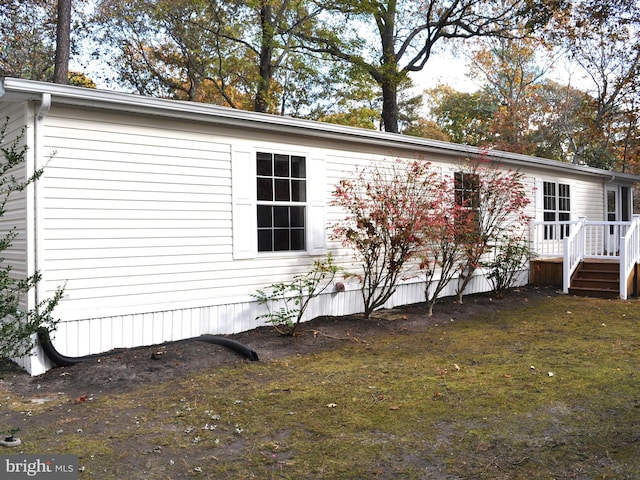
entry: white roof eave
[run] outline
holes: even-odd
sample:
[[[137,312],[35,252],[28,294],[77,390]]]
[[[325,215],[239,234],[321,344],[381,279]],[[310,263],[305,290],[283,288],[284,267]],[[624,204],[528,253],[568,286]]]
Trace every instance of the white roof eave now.
[[[441,153],[459,157],[477,156],[481,151],[476,147],[422,138],[287,117],[239,110],[215,105],[142,96],[127,93],[78,87],[5,77],[0,84],[0,100],[19,101],[41,99],[43,94],[51,95],[52,104],[60,104],[182,119],[227,126],[306,136],[328,140],[361,143],[389,148],[413,149],[417,152]],[[560,162],[553,160],[493,150],[486,152],[488,159],[503,163],[511,168],[534,167],[601,177],[611,181],[640,182],[640,176],[607,171],[585,166]]]

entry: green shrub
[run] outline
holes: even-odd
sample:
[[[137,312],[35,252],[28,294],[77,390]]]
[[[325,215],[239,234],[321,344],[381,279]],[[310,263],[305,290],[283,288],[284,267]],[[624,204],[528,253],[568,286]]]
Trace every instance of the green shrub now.
[[[291,282],[281,282],[272,284],[264,290],[260,289],[253,296],[260,305],[265,305],[268,312],[258,316],[256,320],[265,320],[269,324],[273,326],[276,331],[282,335],[292,336],[311,300],[324,292],[332,283],[335,276],[343,268],[335,265],[331,253],[324,261],[315,261],[311,270],[305,274],[295,276]]]
[[[515,237],[507,237],[495,247],[495,253],[492,260],[481,263],[485,270],[485,276],[491,284],[493,292],[499,297],[502,297],[507,290],[512,287],[516,277],[525,267],[532,255],[532,253],[525,238],[519,236]]]
[[[16,227],[13,227],[0,238],[0,356],[11,358],[27,355],[32,350],[34,335],[39,327],[44,326],[54,328],[57,321],[53,318],[52,313],[62,296],[63,288],[59,288],[53,297],[41,301],[31,309],[25,310],[20,307],[28,292],[35,288],[41,278],[39,271],[26,278],[16,278],[12,271],[12,267],[4,262],[4,252],[10,248],[17,235]],[[6,204],[12,193],[22,191],[31,183],[36,181],[43,173],[42,168],[24,181],[15,177],[16,169],[24,165],[27,146],[21,145],[24,132],[10,142],[5,142],[9,121],[8,117],[0,129],[0,217],[4,216]]]

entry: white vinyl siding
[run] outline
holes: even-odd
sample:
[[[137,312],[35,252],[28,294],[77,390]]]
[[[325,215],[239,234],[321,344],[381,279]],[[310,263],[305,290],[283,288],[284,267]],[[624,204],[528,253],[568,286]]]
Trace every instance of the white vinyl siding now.
[[[221,263],[231,259],[231,172],[229,143],[217,143],[212,135],[163,125],[129,125],[94,121],[90,116],[78,118],[57,116],[53,112],[47,118],[45,148],[57,152],[46,167],[42,209],[44,236],[43,268],[50,294],[58,284],[67,284],[67,293],[60,307],[70,318],[84,318],[133,306],[146,310],[165,307],[169,304],[215,296],[212,290],[221,282],[215,277]]]
[[[7,201],[4,214],[0,219],[0,237],[4,238],[7,233],[13,229],[16,235],[10,247],[2,252],[4,263],[12,267],[11,275],[15,278],[26,278],[30,273],[28,250],[30,249],[29,223],[34,220],[27,215],[28,208],[31,204],[28,200],[28,193],[33,187],[29,188],[21,192],[12,192]],[[26,130],[28,111],[23,104],[13,105],[0,109],[0,126],[5,124],[5,121],[9,120],[5,133],[5,139],[2,147],[8,147],[22,135],[19,146],[26,145],[30,148],[25,152],[25,162],[11,172],[18,180],[26,180],[28,167],[32,165],[31,156],[33,151],[29,136],[32,130]],[[26,304],[22,305],[26,308]]]
[[[584,217],[588,220],[604,220],[604,212],[603,185],[601,181],[588,181],[579,177],[543,177],[537,176],[535,184],[535,219],[541,222],[544,218],[544,200],[543,196],[544,190],[544,182],[569,185],[570,189],[570,209],[569,214],[570,220],[576,220],[580,217]]]

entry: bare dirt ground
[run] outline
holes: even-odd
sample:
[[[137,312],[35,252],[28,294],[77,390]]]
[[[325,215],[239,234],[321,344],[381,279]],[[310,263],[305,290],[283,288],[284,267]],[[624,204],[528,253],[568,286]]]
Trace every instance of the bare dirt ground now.
[[[146,383],[154,384],[224,365],[247,360],[227,348],[198,341],[181,341],[161,345],[117,351],[72,366],[55,368],[42,375],[32,378],[12,363],[0,360],[0,387],[24,398],[42,397],[45,392],[76,398],[84,395],[88,397],[128,391]],[[374,335],[401,332],[420,331],[432,325],[455,319],[471,318],[475,315],[514,308],[559,294],[556,290],[550,288],[525,287],[511,290],[504,298],[497,299],[490,293],[466,296],[463,304],[456,303],[453,298],[442,299],[435,307],[432,318],[425,317],[425,304],[417,304],[376,312],[368,321],[357,315],[341,317],[320,317],[299,325],[296,337],[281,337],[271,327],[263,327],[227,337],[242,343],[256,352],[261,360],[269,360],[322,351],[345,341],[363,341]]]

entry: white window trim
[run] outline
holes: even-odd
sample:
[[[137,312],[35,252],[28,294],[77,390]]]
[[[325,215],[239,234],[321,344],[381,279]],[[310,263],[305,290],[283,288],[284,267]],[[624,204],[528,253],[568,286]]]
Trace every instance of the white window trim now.
[[[324,159],[317,155],[271,146],[234,146],[231,151],[232,217],[233,259],[252,259],[258,256],[307,255],[323,255],[327,253],[326,212],[326,179]],[[258,252],[257,247],[257,185],[256,156],[259,151],[289,155],[304,156],[306,160],[306,183],[307,193],[306,202],[299,203],[306,206],[305,244],[306,250],[296,251]]]

